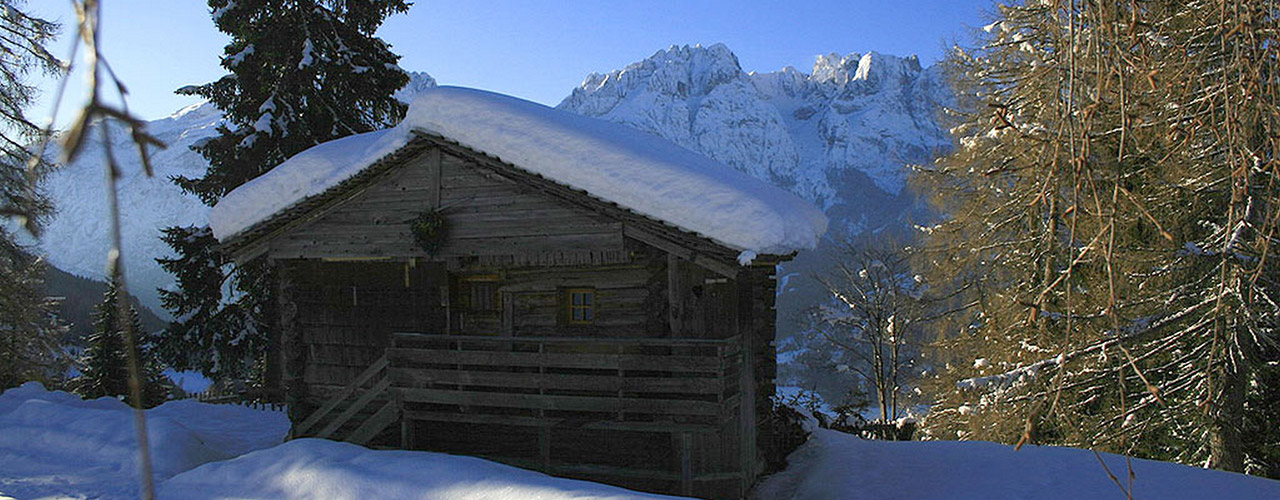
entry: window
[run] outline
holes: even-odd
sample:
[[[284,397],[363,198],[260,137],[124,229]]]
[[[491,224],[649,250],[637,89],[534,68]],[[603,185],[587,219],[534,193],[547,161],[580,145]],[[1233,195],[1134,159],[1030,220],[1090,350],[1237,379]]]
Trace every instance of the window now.
[[[470,310],[478,312],[493,312],[498,310],[496,297],[497,295],[497,283],[493,282],[472,282],[470,285]]]
[[[589,324],[594,322],[595,316],[595,289],[570,289],[568,292],[569,299],[568,304],[568,316],[570,324]]]

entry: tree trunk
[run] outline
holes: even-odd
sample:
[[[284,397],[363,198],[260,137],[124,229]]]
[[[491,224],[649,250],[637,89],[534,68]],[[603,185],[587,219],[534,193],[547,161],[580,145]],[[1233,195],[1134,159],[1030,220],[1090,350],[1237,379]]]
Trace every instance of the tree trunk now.
[[[1210,468],[1244,473],[1244,450],[1242,437],[1245,389],[1242,359],[1230,354],[1217,370],[1217,384],[1210,414]]]

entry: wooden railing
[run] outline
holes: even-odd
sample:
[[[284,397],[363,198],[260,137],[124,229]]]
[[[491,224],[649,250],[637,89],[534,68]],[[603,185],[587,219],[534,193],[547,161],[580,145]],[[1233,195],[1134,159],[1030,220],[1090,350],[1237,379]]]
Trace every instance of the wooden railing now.
[[[462,420],[468,418],[446,413],[464,413],[477,417],[488,412],[476,408],[502,408],[505,423],[525,422],[531,425],[549,425],[546,420],[569,419],[581,421],[584,426],[637,429],[716,426],[736,416],[739,345],[736,338],[721,340],[480,337],[396,333],[394,347],[387,350],[390,377],[404,402],[436,405],[435,414],[418,416]]]
[[[400,421],[400,446],[414,447],[416,422],[435,422],[469,426],[473,424],[534,428],[537,438],[536,458],[482,455],[495,460],[554,473],[582,477],[610,476],[676,481],[682,493],[689,495],[698,481],[736,481],[746,485],[750,475],[739,467],[696,470],[694,457],[719,451],[702,451],[709,441],[727,443],[725,434],[736,434],[744,415],[752,410],[741,405],[744,355],[739,338],[716,340],[680,339],[622,339],[563,337],[494,337],[397,333],[385,354],[317,410],[295,426],[293,436],[311,435],[365,444],[396,421]],[[624,431],[636,436],[670,435],[678,462],[674,468],[658,463],[623,465],[583,464],[575,452],[566,451],[564,438],[574,442],[577,429]],[[374,401],[387,401],[370,418],[352,419]]]
[[[695,471],[693,457],[699,452],[694,435],[710,436],[717,440],[741,418],[740,385],[743,352],[738,337],[720,340],[491,337],[432,335],[404,333],[394,335],[394,347],[386,351],[394,390],[403,403],[405,421],[450,422],[537,427],[539,457],[533,461],[505,456],[488,456],[492,459],[553,473],[581,477],[609,476],[677,481],[681,492],[691,494],[697,481],[744,481],[743,471]],[[674,438],[679,464],[673,469],[657,462],[634,466],[606,466],[579,463],[573,454],[554,461],[552,441],[559,429],[600,429],[668,434]],[[411,442],[411,432],[401,438]]]

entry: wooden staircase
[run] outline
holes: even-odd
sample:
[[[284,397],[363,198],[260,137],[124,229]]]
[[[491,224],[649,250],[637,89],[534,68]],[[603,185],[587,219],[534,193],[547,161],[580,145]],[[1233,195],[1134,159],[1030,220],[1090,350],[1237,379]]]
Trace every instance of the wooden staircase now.
[[[383,355],[328,401],[291,430],[291,438],[314,437],[344,441],[361,445],[366,444],[389,426],[400,420],[401,410],[396,398],[390,396],[391,380],[388,376],[388,358]],[[340,432],[349,421],[372,403],[381,399],[387,401],[379,409],[352,430],[344,435]],[[332,413],[341,407],[345,408],[335,416],[329,417]],[[326,424],[317,431],[312,432],[314,428],[322,422]],[[365,388],[365,386],[371,382],[371,387]]]

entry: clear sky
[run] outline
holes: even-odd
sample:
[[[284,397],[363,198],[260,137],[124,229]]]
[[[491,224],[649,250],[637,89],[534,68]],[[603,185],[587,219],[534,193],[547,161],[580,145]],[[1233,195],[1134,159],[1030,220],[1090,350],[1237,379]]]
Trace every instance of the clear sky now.
[[[725,43],[737,56],[745,71],[769,72],[790,65],[807,73],[817,54],[876,51],[896,55],[918,54],[926,65],[938,60],[951,42],[964,40],[972,27],[984,25],[992,0],[706,0],[552,1],[530,0],[418,0],[407,15],[390,17],[378,34],[403,57],[399,65],[406,70],[429,72],[442,84],[476,87],[555,105],[589,74],[620,69],[671,45]],[[103,45],[106,57],[129,88],[131,109],[144,118],[159,118],[197,100],[172,93],[178,87],[212,81],[226,72],[218,65],[227,37],[214,29],[205,0],[103,0]],[[63,22],[68,34],[75,19],[66,0],[30,0],[25,8],[32,13]],[[79,105],[84,92],[74,86],[67,104]],[[47,116],[49,104],[42,104],[32,116]],[[65,57],[66,43],[58,43],[56,53]],[[52,81],[41,84],[52,94]]]

